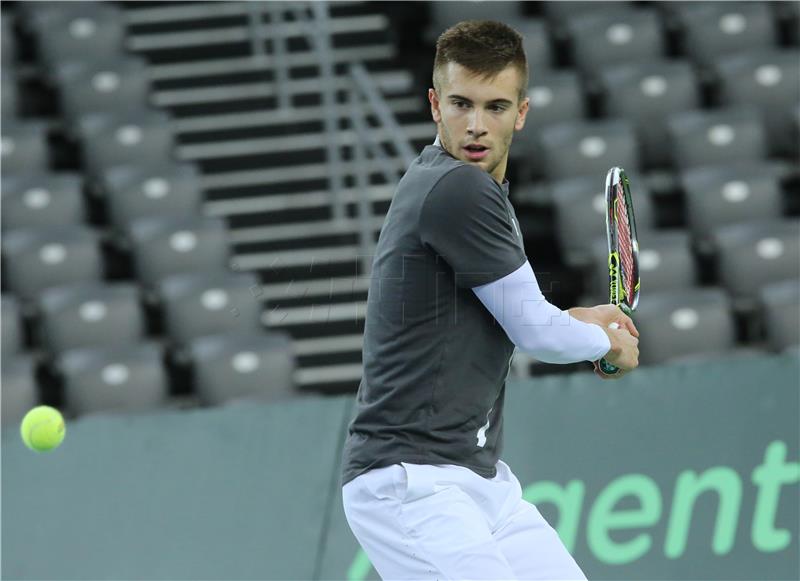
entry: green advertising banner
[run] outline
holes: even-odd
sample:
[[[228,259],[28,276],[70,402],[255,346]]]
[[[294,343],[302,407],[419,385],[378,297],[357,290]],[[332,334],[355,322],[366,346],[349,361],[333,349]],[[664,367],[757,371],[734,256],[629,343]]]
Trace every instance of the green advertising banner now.
[[[206,410],[171,412],[150,415],[86,417],[69,423],[63,447],[46,454],[36,454],[22,446],[17,426],[4,428],[2,450],[2,579],[93,580],[157,580],[312,579],[330,498],[333,474],[338,470],[339,441],[350,406],[350,398],[313,398],[269,405],[240,405]]]
[[[89,416],[69,423],[65,443],[56,451],[40,455],[23,448],[17,426],[4,426],[2,442],[2,579],[341,580],[378,579],[348,528],[341,506],[339,459],[354,397],[306,397],[291,402],[125,416]],[[592,580],[795,580],[800,578],[798,542],[800,461],[800,357],[784,355],[641,369],[617,382],[603,382],[588,373],[508,383],[504,457],[522,483],[526,498],[537,505]]]
[[[505,422],[505,449],[502,456],[522,482],[525,498],[538,506],[591,580],[641,580],[795,580],[800,578],[798,543],[800,511],[798,504],[800,422],[800,359],[788,355],[642,369],[618,381],[603,382],[586,373],[508,383]],[[322,579],[379,579],[348,529],[338,495],[323,558]]]

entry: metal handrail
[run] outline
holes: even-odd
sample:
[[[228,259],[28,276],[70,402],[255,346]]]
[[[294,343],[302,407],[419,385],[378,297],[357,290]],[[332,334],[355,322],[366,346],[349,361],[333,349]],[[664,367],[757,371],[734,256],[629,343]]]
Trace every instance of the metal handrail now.
[[[387,183],[393,183],[397,178],[397,166],[385,153],[382,143],[374,138],[374,133],[367,128],[366,117],[371,112],[391,137],[391,143],[402,162],[403,168],[407,168],[414,160],[415,155],[408,136],[398,122],[364,66],[357,62],[350,66],[349,74],[353,82],[350,97],[353,126],[359,136],[356,148],[357,162],[363,162],[363,154],[366,149],[382,167]],[[359,224],[359,235],[362,258],[362,272],[369,273],[371,266],[371,260],[375,245],[371,220],[371,208],[366,191],[369,182],[365,179],[357,184],[360,191],[357,213]],[[366,166],[359,175],[366,173]]]
[[[355,165],[357,212],[357,217],[359,240],[359,259],[361,272],[365,275],[370,273],[374,251],[373,229],[371,223],[371,204],[367,195],[367,189],[369,185],[367,146],[370,143],[359,97],[355,91],[351,91],[348,96],[351,109],[351,117],[354,129],[359,136],[354,145],[353,149]]]
[[[358,137],[352,145],[355,187],[358,192],[356,205],[362,272],[368,273],[374,246],[372,207],[369,195],[369,163],[378,163],[388,183],[393,183],[398,177],[396,160],[388,156],[381,141],[376,140],[367,120],[368,116],[377,119],[380,128],[391,136],[390,144],[405,168],[416,158],[410,140],[394,116],[376,84],[362,63],[353,63],[349,69],[349,82],[346,87],[346,102],[350,110],[350,121]],[[328,1],[320,0],[306,4],[277,2],[267,3],[273,31],[285,21],[284,13],[288,11],[294,16],[293,27],[302,31],[313,51],[318,65],[326,150],[326,171],[330,187],[333,219],[335,223],[347,223],[346,203],[342,193],[345,188],[339,124],[339,111],[341,106],[337,103],[337,89],[334,82],[335,69],[331,53],[332,47]],[[281,111],[291,108],[291,98],[283,88],[290,77],[285,62],[286,51],[284,35],[278,34],[273,43],[276,68],[275,81]],[[250,26],[254,34],[260,36],[261,21],[260,9],[254,8],[250,14]],[[254,58],[259,58],[258,51],[254,49]]]
[[[380,123],[386,127],[394,138],[393,144],[406,166],[410,165],[416,156],[409,140],[404,131],[395,118],[391,110],[362,63],[353,63],[350,67],[350,75],[353,80],[355,89],[361,92]]]
[[[328,25],[329,15],[327,2],[323,1],[311,2],[313,22],[310,28],[308,40],[315,50],[318,59],[321,78],[327,158],[329,171],[329,179],[331,187],[333,217],[335,221],[342,221],[346,216],[346,210],[341,193],[344,187],[344,177],[341,173],[340,163],[341,159],[338,138],[338,118],[336,114],[336,95],[333,86],[334,68],[331,56],[332,45]]]
[[[268,2],[267,8],[272,28],[272,43],[275,67],[274,82],[278,98],[278,106],[281,111],[287,111],[291,106],[291,97],[288,91],[289,74],[286,57],[287,53],[287,39],[283,31],[284,15],[284,9],[281,2]],[[264,28],[261,19],[261,2],[252,2],[247,5],[252,6],[250,14],[251,23],[256,19],[257,25],[251,26],[257,33]],[[259,34],[253,41],[263,53],[263,35]]]

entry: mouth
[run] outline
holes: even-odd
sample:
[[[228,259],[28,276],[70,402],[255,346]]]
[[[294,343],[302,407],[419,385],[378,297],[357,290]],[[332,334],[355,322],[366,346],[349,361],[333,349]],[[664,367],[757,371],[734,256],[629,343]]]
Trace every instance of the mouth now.
[[[489,152],[489,148],[483,145],[477,144],[470,144],[462,148],[462,149],[467,157],[470,161],[478,161],[482,159],[487,156]]]

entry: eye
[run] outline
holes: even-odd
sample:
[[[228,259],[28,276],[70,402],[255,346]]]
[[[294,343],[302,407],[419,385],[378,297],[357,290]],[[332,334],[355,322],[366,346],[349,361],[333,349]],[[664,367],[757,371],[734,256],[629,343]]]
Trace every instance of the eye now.
[[[506,110],[506,107],[502,105],[489,105],[489,110],[493,112],[502,112]]]
[[[464,101],[453,101],[454,105],[458,108],[464,109],[469,107],[468,103]]]

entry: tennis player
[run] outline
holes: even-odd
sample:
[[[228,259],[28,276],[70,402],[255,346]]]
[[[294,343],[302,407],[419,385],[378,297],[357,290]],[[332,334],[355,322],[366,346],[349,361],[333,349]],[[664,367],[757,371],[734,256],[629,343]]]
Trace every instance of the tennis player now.
[[[506,25],[488,21],[467,21],[446,30],[438,40],[429,102],[439,132],[434,143],[424,148],[400,181],[377,243],[368,302],[363,353],[364,372],[343,456],[342,476],[344,509],[351,529],[382,579],[585,579],[584,574],[535,506],[522,499],[520,482],[501,458],[505,382],[516,346],[545,362],[565,364],[604,358],[626,372],[638,366],[638,333],[631,320],[612,305],[562,310],[545,300],[525,253],[505,174],[513,133],[523,128],[528,108],[528,68],[520,34]]]

